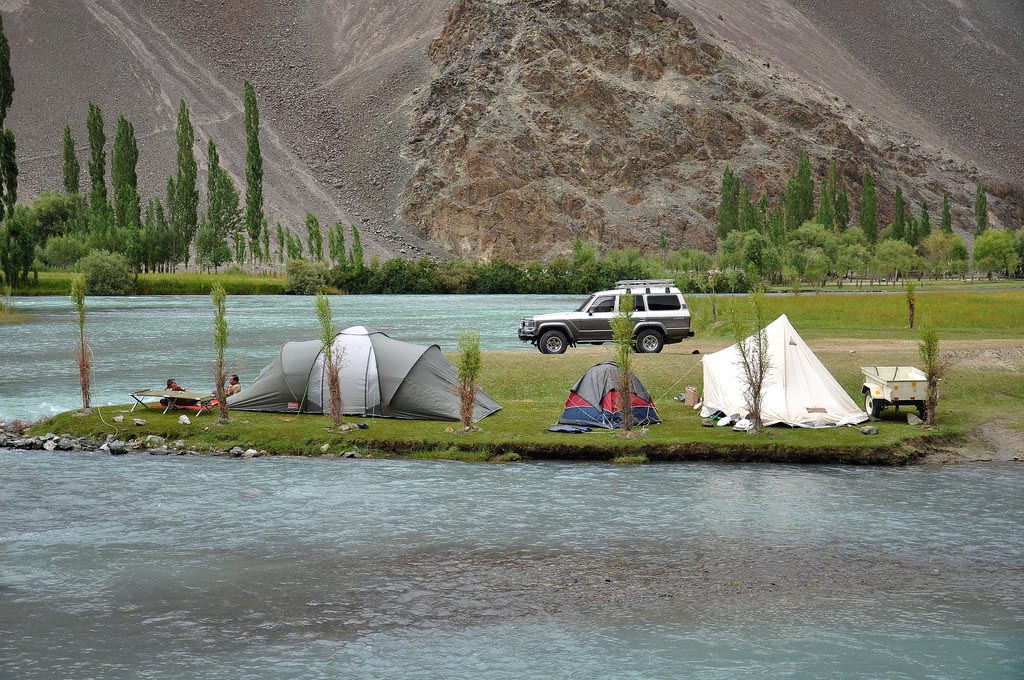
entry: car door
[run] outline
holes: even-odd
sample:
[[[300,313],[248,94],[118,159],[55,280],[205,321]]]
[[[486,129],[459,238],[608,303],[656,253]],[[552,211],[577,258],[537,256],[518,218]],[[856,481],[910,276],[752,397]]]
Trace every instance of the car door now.
[[[611,321],[615,313],[616,295],[602,295],[595,298],[586,313],[582,321],[582,327],[580,341],[586,342],[597,341],[607,341],[611,339]]]

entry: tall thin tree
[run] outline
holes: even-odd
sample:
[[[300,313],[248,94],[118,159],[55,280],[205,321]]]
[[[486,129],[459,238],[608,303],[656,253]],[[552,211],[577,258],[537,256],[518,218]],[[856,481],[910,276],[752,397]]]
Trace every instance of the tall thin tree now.
[[[761,288],[751,294],[752,322],[749,326],[741,322],[736,308],[732,308],[732,325],[737,348],[740,356],[740,368],[742,369],[743,393],[751,426],[748,432],[756,432],[763,427],[762,408],[763,399],[771,367],[771,360],[767,335],[765,331],[766,327],[764,289]]]
[[[987,203],[987,197],[985,191],[982,186],[978,185],[976,190],[975,211],[976,224],[975,233],[976,236],[984,232],[989,227]]]
[[[247,79],[243,84],[244,94],[244,112],[247,149],[245,211],[245,225],[250,237],[250,242],[257,245],[260,241],[260,233],[265,219],[264,212],[263,185],[263,161],[259,141],[259,114],[254,86]],[[261,259],[269,258],[269,253],[263,253]],[[258,249],[253,246],[254,256]]]
[[[79,275],[72,278],[71,293],[71,298],[76,308],[78,328],[78,339],[75,353],[75,357],[79,372],[80,385],[82,401],[82,408],[85,412],[90,409],[91,394],[92,356],[91,350],[86,341],[84,328],[86,320],[85,291],[85,283],[84,276]]]
[[[339,372],[344,360],[344,348],[336,346],[334,341],[337,334],[337,330],[333,323],[330,302],[328,297],[318,292],[316,299],[316,310],[318,319],[320,323],[320,334],[321,348],[324,358],[324,367],[328,380],[329,399],[325,412],[329,413],[335,426],[340,426],[343,422],[343,405]]]
[[[174,182],[174,204],[172,212],[172,221],[178,234],[179,256],[188,267],[191,246],[198,228],[198,208],[199,196],[197,186],[197,164],[194,153],[195,134],[186,102],[182,99],[179,106],[176,131],[177,145],[177,153],[176,176]]]
[[[214,308],[213,329],[213,342],[215,350],[215,362],[213,366],[213,373],[220,420],[225,422],[230,418],[226,392],[227,372],[224,361],[224,357],[228,342],[229,335],[226,314],[226,291],[220,283],[215,283],[211,289],[211,300]]]
[[[0,198],[5,209],[4,214],[0,214],[0,222],[12,215],[17,199],[18,173],[15,137],[13,131],[5,127],[7,111],[12,103],[15,86],[10,63],[10,48],[3,26],[2,16],[0,16]]]
[[[63,136],[63,186],[66,193],[71,194],[78,194],[80,190],[80,178],[81,168],[77,156],[75,145],[69,125],[65,125]]]
[[[102,113],[99,106],[95,103],[90,101],[88,105],[87,127],[90,150],[89,174],[91,183],[90,198],[90,207],[94,212],[99,210],[102,204],[107,203],[108,197],[105,177],[106,169],[106,138]]]
[[[953,233],[951,211],[948,193],[944,192],[943,197],[943,202],[941,224],[941,228],[942,232],[949,234]]]

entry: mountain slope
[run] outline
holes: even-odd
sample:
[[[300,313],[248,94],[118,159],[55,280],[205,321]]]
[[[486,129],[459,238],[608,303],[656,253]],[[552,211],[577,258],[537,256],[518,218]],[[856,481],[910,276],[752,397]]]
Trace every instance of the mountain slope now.
[[[856,183],[863,167],[879,168],[883,220],[897,180],[915,203],[949,188],[956,200],[958,222],[968,225],[975,181],[989,188],[993,221],[1017,225],[1023,220],[1018,187],[1024,156],[1019,130],[1024,109],[1021,5],[1013,0],[924,0],[864,7],[853,0],[668,0],[685,18],[671,20],[656,13],[654,0],[475,1],[319,0],[1,0],[17,89],[8,121],[17,135],[22,198],[60,187],[62,127],[71,123],[84,169],[88,155],[84,121],[88,100],[99,102],[106,119],[109,155],[118,113],[133,121],[140,144],[140,178],[144,197],[161,195],[175,155],[174,127],[177,102],[186,97],[197,129],[196,153],[202,165],[207,138],[216,140],[225,165],[241,184],[244,168],[241,81],[253,81],[261,104],[267,211],[300,234],[306,210],[322,220],[360,224],[370,254],[547,257],[568,249],[575,234],[600,243],[654,246],[665,231],[672,245],[714,246],[711,226],[721,170],[729,162],[753,188],[775,193],[795,163],[797,149],[808,148],[822,164],[837,149],[849,182]]]
[[[714,242],[713,225],[721,168],[730,164],[754,193],[779,196],[801,150],[807,150],[820,171],[835,157],[848,184],[856,188],[864,171],[871,170],[880,188],[882,220],[887,219],[887,202],[898,183],[913,200],[939,206],[943,191],[950,192],[960,223],[969,224],[975,182],[983,181],[997,197],[993,204],[1000,217],[1020,219],[1022,198],[1007,183],[977,173],[959,157],[916,140],[873,117],[862,114],[837,95],[726,45],[659,1],[621,3],[554,0],[511,3],[482,0],[458,0],[429,53],[439,71],[420,109],[408,150],[419,162],[408,188],[404,216],[457,254],[541,259],[566,252],[575,236],[607,246],[655,247],[663,236],[671,246],[707,247]]]

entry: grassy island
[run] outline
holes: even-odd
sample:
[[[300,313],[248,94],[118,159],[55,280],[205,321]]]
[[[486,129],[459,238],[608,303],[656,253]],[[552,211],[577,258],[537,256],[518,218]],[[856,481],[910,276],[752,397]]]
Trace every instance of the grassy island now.
[[[127,415],[128,406],[106,407],[92,415],[66,413],[34,426],[33,433],[56,432],[101,439],[113,434],[125,440],[156,434],[193,451],[223,451],[238,446],[283,455],[322,455],[354,450],[367,457],[399,456],[481,461],[526,459],[619,461],[626,462],[696,460],[878,464],[903,465],[920,459],[931,451],[969,438],[977,429],[991,422],[1024,435],[1024,292],[1010,291],[981,294],[948,292],[924,293],[918,307],[919,318],[932,319],[942,338],[942,350],[949,367],[943,381],[936,429],[907,425],[905,411],[883,413],[878,435],[866,436],[855,428],[808,430],[773,427],[753,436],[726,428],[702,428],[697,412],[672,399],[690,385],[702,387],[701,355],[730,344],[725,326],[702,323],[694,340],[668,347],[662,354],[636,356],[636,371],[654,398],[664,422],[627,438],[615,430],[573,435],[546,432],[559,416],[570,386],[591,364],[613,357],[611,346],[572,348],[564,355],[545,356],[535,351],[484,351],[480,384],[504,409],[480,422],[480,432],[460,432],[457,423],[350,418],[346,422],[366,421],[368,430],[332,431],[330,419],[324,416],[232,412],[230,423],[219,423],[214,415],[203,415],[188,425],[178,424],[178,413],[163,415],[153,409],[132,415],[146,419],[146,426],[112,422],[113,415]],[[845,294],[770,298],[771,314],[785,313],[847,392],[859,405],[862,365],[920,364],[918,350],[919,332],[908,328],[901,295]],[[697,308],[695,318],[708,319],[707,310]]]

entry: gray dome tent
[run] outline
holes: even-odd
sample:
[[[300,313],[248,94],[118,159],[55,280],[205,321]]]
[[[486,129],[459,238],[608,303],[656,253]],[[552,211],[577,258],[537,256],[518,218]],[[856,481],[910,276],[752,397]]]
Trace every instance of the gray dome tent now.
[[[459,420],[459,398],[456,391],[457,371],[437,345],[421,346],[393,339],[384,333],[356,326],[344,330],[334,338],[334,351],[341,356],[339,369],[344,414],[410,419],[443,420]],[[285,343],[277,357],[265,367],[251,385],[227,400],[232,410],[287,412],[324,413],[329,401],[329,390],[320,340]],[[479,389],[476,396],[473,421],[477,421],[500,409],[500,405]]]

